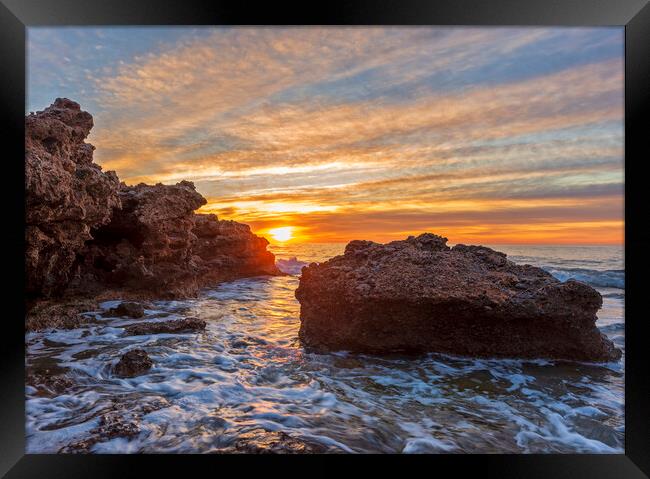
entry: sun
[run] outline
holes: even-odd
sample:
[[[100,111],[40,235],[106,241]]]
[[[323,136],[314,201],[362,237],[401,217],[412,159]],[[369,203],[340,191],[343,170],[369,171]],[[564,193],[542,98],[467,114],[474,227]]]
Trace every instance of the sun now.
[[[294,227],[288,226],[284,227],[273,228],[268,230],[268,234],[275,240],[279,242],[284,242],[289,240],[293,238]]]

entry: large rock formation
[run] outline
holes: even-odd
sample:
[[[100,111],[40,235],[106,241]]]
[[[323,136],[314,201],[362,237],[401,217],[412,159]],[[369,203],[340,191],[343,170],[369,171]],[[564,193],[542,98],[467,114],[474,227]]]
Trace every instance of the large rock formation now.
[[[78,103],[65,99],[58,99],[45,110],[26,116],[25,171],[26,214],[26,291],[28,295],[48,295],[61,291],[69,281],[77,254],[91,237],[90,230],[107,223],[114,208],[119,208],[120,202],[117,191],[119,181],[114,171],[102,172],[101,167],[93,163],[93,146],[84,142],[93,125],[92,115],[80,110]]]
[[[201,274],[207,282],[219,281],[244,276],[269,275],[276,275],[280,273],[275,264],[275,256],[266,249],[268,242],[265,238],[252,234],[248,225],[226,220],[218,220],[215,214],[204,215],[196,214],[194,218],[194,226],[191,232],[195,235],[192,245],[192,251],[200,260]]]
[[[183,181],[175,185],[151,185],[141,184],[134,186],[121,185],[119,191],[122,207],[114,211],[110,222],[93,231],[93,241],[88,241],[82,255],[79,278],[72,286],[78,290],[97,289],[98,285],[126,288],[130,291],[149,291],[160,297],[176,297],[194,295],[200,287],[242,277],[279,274],[274,261],[274,255],[266,250],[268,241],[251,233],[249,226],[230,221],[219,221],[215,215],[194,214],[194,210],[207,202],[190,182]]]
[[[353,241],[347,245],[345,253],[321,264],[313,263],[303,269],[296,295],[301,304],[301,320],[300,337],[305,345],[324,350],[347,350],[374,353],[411,352],[435,352],[477,357],[544,358],[595,361],[608,361],[620,358],[621,352],[595,327],[596,313],[603,303],[600,294],[588,285],[575,281],[560,282],[542,269],[528,265],[518,265],[508,260],[504,254],[485,247],[458,245],[448,248],[445,238],[428,233],[402,241],[380,244],[368,241]]]
[[[110,290],[144,296],[177,297],[192,295],[201,287],[241,277],[278,274],[273,255],[266,250],[267,241],[251,233],[249,226],[229,221],[219,221],[215,215],[198,215],[193,212],[206,202],[191,182],[183,181],[175,185],[127,185],[120,182],[114,172],[103,172],[93,161],[93,146],[84,142],[93,125],[92,115],[81,110],[78,104],[66,99],[57,99],[54,104],[43,111],[26,116],[26,186],[27,206],[26,253],[27,292],[34,298],[65,294],[92,296]]]

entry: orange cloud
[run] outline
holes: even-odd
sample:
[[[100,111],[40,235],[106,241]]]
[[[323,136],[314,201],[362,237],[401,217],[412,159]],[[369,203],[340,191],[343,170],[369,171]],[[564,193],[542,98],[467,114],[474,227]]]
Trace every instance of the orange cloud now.
[[[95,78],[100,108],[91,140],[97,147],[96,158],[105,169],[115,169],[127,183],[193,181],[210,202],[202,210],[250,223],[259,230],[289,225],[300,229],[303,240],[344,240],[365,235],[392,239],[430,229],[462,240],[488,238],[492,241],[599,242],[622,242],[622,208],[604,207],[603,199],[620,206],[623,180],[623,56],[570,65],[540,74],[431,90],[426,80],[434,73],[477,69],[543,41],[549,57],[570,48],[585,48],[591,37],[574,30],[572,44],[547,41],[560,34],[554,29],[227,28],[160,52],[139,56],[117,68],[116,73]],[[382,71],[366,89],[348,83],[352,77]],[[380,94],[364,95],[374,87]]]

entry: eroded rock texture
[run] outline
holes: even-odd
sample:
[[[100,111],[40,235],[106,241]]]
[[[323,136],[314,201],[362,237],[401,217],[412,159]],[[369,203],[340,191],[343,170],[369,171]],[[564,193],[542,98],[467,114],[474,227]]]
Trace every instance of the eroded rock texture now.
[[[204,330],[206,326],[206,322],[196,317],[190,317],[177,320],[161,321],[147,321],[130,325],[125,328],[125,334],[135,336],[139,335],[158,334],[174,334]]]
[[[93,231],[94,240],[88,242],[84,251],[81,266],[81,281],[74,286],[80,289],[102,285],[133,290],[147,290],[166,297],[192,293],[195,288],[193,284],[198,266],[193,261],[191,249],[194,210],[205,204],[205,199],[196,191],[192,183],[184,181],[174,185],[147,185],[127,186],[121,183],[119,191],[122,207],[114,210],[110,222]]]
[[[600,294],[588,285],[575,281],[560,282],[542,269],[528,265],[518,265],[508,260],[504,254],[485,247],[459,245],[449,248],[444,238],[429,233],[383,245],[367,241],[353,241],[347,245],[345,253],[321,264],[313,263],[303,269],[296,295],[301,304],[300,339],[308,346],[328,350],[348,350],[375,353],[410,352],[435,352],[478,357],[546,358],[595,361],[617,360],[622,354],[595,326],[596,313],[603,303]]]
[[[115,375],[122,377],[133,377],[144,373],[153,367],[153,362],[145,351],[141,349],[133,349],[123,355],[114,367],[113,371]]]
[[[119,208],[120,202],[117,191],[119,181],[114,171],[102,172],[101,167],[93,162],[93,145],[84,142],[94,123],[90,114],[81,110],[79,104],[66,99],[57,99],[49,108],[26,117],[25,172],[26,214],[26,291],[28,295],[50,295],[61,291],[70,281],[77,254],[91,237],[90,230],[109,222],[114,208]]]
[[[266,249],[268,242],[265,238],[253,235],[248,225],[229,220],[218,220],[216,215],[211,214],[207,215],[197,214],[194,217],[194,226],[192,232],[195,236],[192,245],[192,251],[200,260],[201,273],[208,282],[218,281],[245,276],[268,275],[276,275],[280,273],[275,264],[275,256]]]
[[[175,185],[154,185],[120,186],[119,194],[123,208],[115,210],[109,223],[93,231],[94,240],[88,242],[84,251],[79,282],[74,285],[81,290],[106,285],[136,291],[142,290],[151,292],[158,297],[181,297],[195,294],[199,288],[222,281],[251,276],[280,274],[275,265],[274,255],[266,250],[268,241],[251,233],[249,226],[231,221],[219,221],[215,215],[194,214],[194,210],[206,203],[191,182],[183,181]]]
[[[34,299],[64,295],[96,296],[110,290],[138,297],[180,297],[196,294],[198,289],[221,281],[256,275],[279,274],[265,239],[252,234],[248,226],[231,221],[219,221],[215,215],[199,215],[193,212],[207,202],[189,181],[182,181],[175,185],[127,185],[120,182],[114,171],[104,172],[93,161],[93,146],[84,142],[93,125],[93,117],[74,102],[66,99],[58,99],[49,108],[26,117],[26,265],[28,297]]]

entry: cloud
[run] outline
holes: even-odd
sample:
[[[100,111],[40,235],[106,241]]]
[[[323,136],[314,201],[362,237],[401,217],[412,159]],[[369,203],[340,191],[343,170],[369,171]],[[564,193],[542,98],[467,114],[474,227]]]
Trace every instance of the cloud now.
[[[579,218],[561,219],[586,205],[609,214],[590,223],[604,225],[623,220],[621,211],[600,207],[600,198],[622,198],[623,120],[623,79],[622,30],[609,28],[237,28],[149,32],[144,38],[137,30],[119,36],[101,29],[85,33],[93,56],[110,60],[103,67],[85,68],[82,82],[78,65],[88,66],[88,51],[70,47],[55,30],[42,33],[52,40],[53,49],[71,58],[72,79],[93,94],[95,126],[90,139],[97,147],[95,158],[106,169],[115,169],[127,183],[193,180],[210,203],[204,208],[263,228],[281,221],[299,221],[314,238],[341,237],[348,218],[379,213],[386,229],[398,230],[390,215],[415,222],[414,212],[432,220],[449,208],[448,214],[477,221],[497,221],[495,216],[473,216],[493,208],[517,218],[517,234],[526,235],[517,213],[538,204],[553,205],[557,220],[585,233],[594,229],[576,226]],[[41,92],[51,75],[62,78],[52,52],[41,42],[34,45],[30,88]],[[323,216],[336,231],[323,236],[310,221]],[[466,224],[464,235],[487,234],[486,229]],[[443,220],[449,228],[459,225],[446,215]],[[569,226],[557,235],[569,235]],[[131,34],[134,46],[126,48]],[[532,214],[530,222],[543,221]]]

